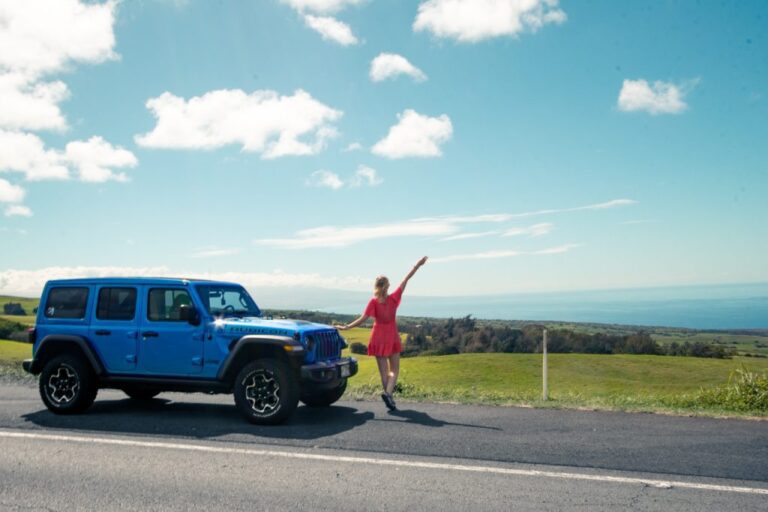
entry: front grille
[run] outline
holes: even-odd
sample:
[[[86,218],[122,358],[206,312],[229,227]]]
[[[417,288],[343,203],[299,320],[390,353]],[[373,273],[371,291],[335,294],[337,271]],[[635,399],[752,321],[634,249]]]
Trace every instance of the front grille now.
[[[341,353],[341,341],[337,330],[312,333],[311,337],[314,341],[316,358],[317,361],[340,358]]]

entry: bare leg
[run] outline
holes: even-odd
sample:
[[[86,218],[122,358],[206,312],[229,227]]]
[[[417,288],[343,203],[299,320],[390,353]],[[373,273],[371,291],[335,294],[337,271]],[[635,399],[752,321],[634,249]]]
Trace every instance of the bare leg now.
[[[387,389],[389,377],[388,361],[386,357],[376,357],[376,359],[381,379],[383,389],[387,393]]]
[[[386,392],[390,394],[390,395],[394,392],[399,374],[399,366],[400,354],[392,354],[388,359],[389,366],[388,379],[387,385],[385,386]]]

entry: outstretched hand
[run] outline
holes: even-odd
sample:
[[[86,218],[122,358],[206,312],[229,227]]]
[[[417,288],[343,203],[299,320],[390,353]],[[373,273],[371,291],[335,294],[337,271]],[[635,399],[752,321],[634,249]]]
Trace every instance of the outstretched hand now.
[[[339,324],[335,324],[332,326],[338,330],[346,330],[347,328],[347,326],[345,325]]]
[[[428,258],[427,256],[423,256],[416,264],[416,266],[417,268],[422,266],[427,262]]]

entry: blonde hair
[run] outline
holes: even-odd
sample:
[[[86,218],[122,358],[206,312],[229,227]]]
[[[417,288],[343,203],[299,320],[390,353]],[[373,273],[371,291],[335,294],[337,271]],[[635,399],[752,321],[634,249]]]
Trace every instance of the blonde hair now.
[[[382,298],[385,290],[389,285],[389,281],[387,277],[382,275],[377,277],[374,284],[374,296],[378,299]]]

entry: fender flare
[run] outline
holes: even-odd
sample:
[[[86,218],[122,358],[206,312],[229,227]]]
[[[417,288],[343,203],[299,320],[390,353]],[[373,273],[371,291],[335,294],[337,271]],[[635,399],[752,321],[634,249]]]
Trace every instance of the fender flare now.
[[[45,354],[45,351],[48,346],[55,346],[56,343],[67,342],[74,343],[80,348],[96,375],[103,375],[105,372],[104,367],[100,360],[90,345],[83,337],[74,335],[51,334],[42,339],[35,352],[35,355],[30,366],[30,373],[35,374],[39,374],[42,370],[45,363],[44,359],[40,357],[40,354]]]
[[[267,346],[283,348],[288,345],[297,348],[290,352],[286,351],[285,355],[300,356],[303,358],[305,351],[304,347],[298,341],[291,337],[278,335],[265,335],[247,335],[242,337],[232,344],[229,353],[220,367],[217,376],[217,380],[224,380],[240,353],[250,347],[257,346]]]

